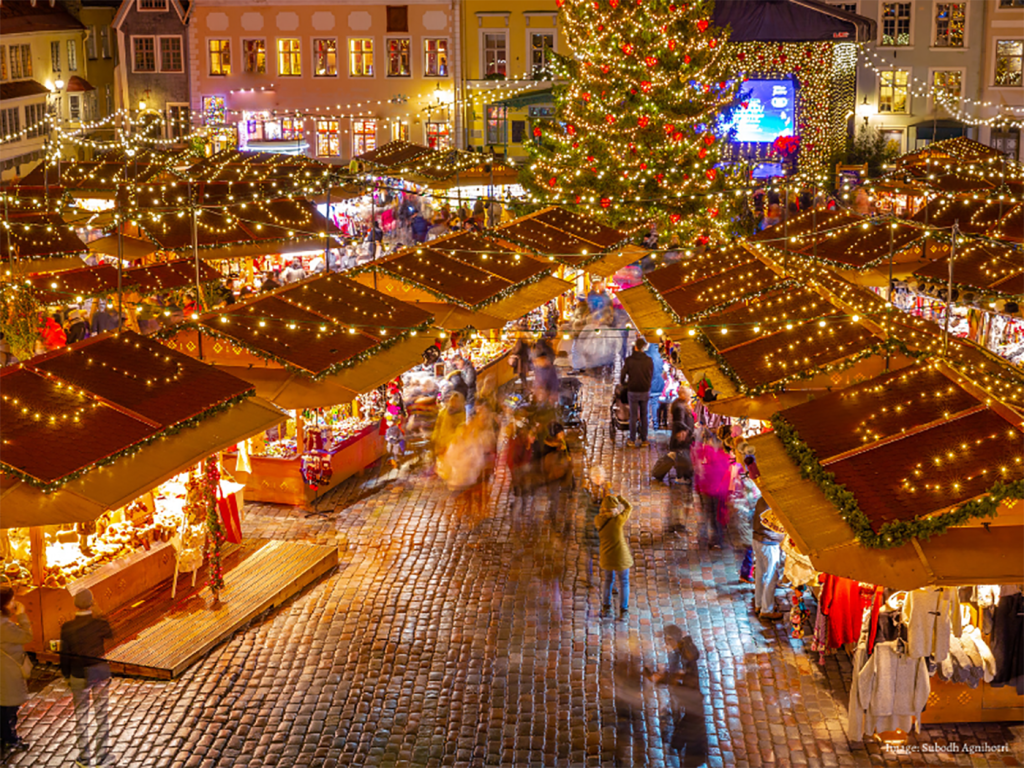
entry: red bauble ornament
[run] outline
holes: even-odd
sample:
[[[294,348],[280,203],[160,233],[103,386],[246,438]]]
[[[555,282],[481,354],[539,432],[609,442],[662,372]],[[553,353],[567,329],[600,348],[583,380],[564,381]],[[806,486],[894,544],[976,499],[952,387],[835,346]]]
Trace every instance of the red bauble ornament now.
[[[669,40],[668,43],[668,49],[673,52],[676,46],[676,41],[674,40]]]
[[[574,199],[575,203],[578,204],[581,202],[581,197],[580,195],[576,195]]]
[[[697,29],[702,33],[703,33],[708,29],[709,25],[709,20],[701,19],[696,22]]]
[[[579,142],[577,141],[575,142],[573,142],[572,146],[574,149],[579,147]]]
[[[606,74],[610,71],[610,67],[607,65],[602,65],[601,68],[602,74]]]
[[[626,55],[631,55],[634,49],[632,45],[628,43],[624,43],[621,47],[622,52]]]
[[[607,114],[605,117],[606,122],[609,124],[613,124],[615,121],[615,117],[611,114]]]
[[[557,185],[557,178],[552,176],[549,180],[549,186],[554,187]]]
[[[619,1],[620,0],[609,0],[609,3],[610,7],[614,9],[618,7]]]
[[[601,198],[600,203],[601,207],[606,209],[610,207],[611,202],[610,198],[604,197],[606,198]]]
[[[676,6],[674,5],[669,5],[669,8],[670,12],[675,12],[676,8]]]
[[[576,131],[575,126],[571,124],[567,124],[566,129],[566,133],[571,136],[575,135]]]
[[[673,140],[677,142],[681,142],[683,138],[683,134],[681,132],[677,132],[673,134]]]
[[[701,147],[698,152],[698,154],[699,158],[703,159],[706,157],[707,151],[705,147]]]
[[[673,131],[675,127],[673,123],[668,123],[664,125],[664,129],[667,133],[671,133]]]
[[[638,120],[638,127],[643,128],[647,127],[649,123],[649,117],[646,115],[642,115]]]
[[[640,84],[641,90],[646,93],[650,92],[652,85],[650,81],[641,81]]]
[[[542,129],[539,127],[534,127],[533,129],[533,133],[534,137],[540,137],[542,134]]]
[[[639,92],[635,89],[637,88],[631,88],[630,91],[631,95],[635,95]]]
[[[719,213],[719,209],[717,208],[712,208],[708,210],[709,216],[716,219]]]
[[[647,165],[646,162],[641,162],[640,165],[641,170],[645,170],[647,169]]]
[[[564,2],[564,0],[556,0],[556,7],[560,8],[563,6]]]
[[[650,68],[652,68],[658,64],[658,58],[651,56],[647,56],[644,60],[646,65]]]
[[[670,214],[670,219],[672,223],[678,223],[681,219],[681,215],[679,214]]]
[[[593,163],[595,159],[594,156],[589,156],[588,154],[587,158],[586,158],[588,163]]]
[[[745,60],[746,56],[746,53],[741,51],[737,54],[737,58],[740,62],[741,61]]]
[[[787,57],[785,54],[781,54],[779,58],[782,63],[784,63],[787,61]]]
[[[704,143],[709,146],[713,144],[715,140],[715,136],[709,133],[704,135]]]
[[[659,184],[663,182],[665,175],[661,173],[660,173],[655,176],[656,180]]]
[[[705,171],[706,178],[710,181],[714,181],[717,175],[717,169],[712,168]]]
[[[590,93],[586,92],[585,92],[581,94],[580,98],[585,102],[589,102],[589,101],[591,97]]]
[[[708,47],[712,49],[716,47],[717,45],[717,40],[715,39],[710,39],[708,43]]]
[[[683,57],[684,64],[688,64],[691,62],[691,58],[688,54]]]
[[[603,24],[599,24],[597,28],[599,32],[603,32],[604,28],[604,26]]]

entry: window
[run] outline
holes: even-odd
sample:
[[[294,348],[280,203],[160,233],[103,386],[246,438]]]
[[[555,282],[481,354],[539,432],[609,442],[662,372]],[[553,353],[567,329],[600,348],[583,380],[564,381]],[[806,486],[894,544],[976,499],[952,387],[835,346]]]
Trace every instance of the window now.
[[[446,150],[452,148],[450,126],[449,122],[427,122],[426,127],[426,134],[427,144],[431,149],[440,150]]]
[[[990,146],[1015,160],[1017,158],[1020,142],[1020,130],[1016,131],[1003,131],[999,132],[993,131],[991,135]]]
[[[349,76],[354,77],[374,77],[373,58],[373,38],[355,38],[349,40]]]
[[[31,46],[27,45],[10,45],[10,75],[11,79],[16,80],[32,77],[31,54]]]
[[[80,122],[82,118],[81,107],[81,100],[79,94],[68,94],[69,114],[69,118],[71,122]]]
[[[376,149],[377,120],[353,119],[353,156],[358,156]]]
[[[266,45],[264,39],[243,39],[242,42],[244,62],[244,72],[248,74],[266,74]]]
[[[531,44],[531,71],[534,79],[551,79],[552,75],[550,67],[551,61],[551,54],[554,50],[555,36],[553,32],[531,32],[530,36]]]
[[[958,70],[951,70],[947,71],[934,71],[933,76],[933,91],[936,103],[944,106],[948,109],[955,109],[959,107],[962,88],[962,72]]]
[[[114,111],[114,105],[112,84],[108,83],[104,85],[105,97],[105,110],[108,115]]]
[[[249,120],[249,139],[264,139],[270,141],[301,141],[304,134],[303,119],[287,117],[271,119],[267,118],[267,113],[263,113],[264,120]]]
[[[408,6],[386,6],[386,30],[388,33],[395,32],[409,32],[408,19]]]
[[[341,155],[341,144],[340,121],[336,120],[318,120],[316,124],[317,135],[316,138],[316,153],[319,156],[330,157],[336,157]]]
[[[411,42],[409,38],[396,38],[386,40],[388,57],[387,66],[387,77],[406,77],[410,76],[410,52]]]
[[[209,74],[212,76],[229,76],[231,73],[230,50],[230,40],[226,39],[208,39],[209,61],[210,65]]]
[[[8,79],[7,58],[7,46],[0,46],[0,81],[5,81]]]
[[[997,40],[996,64],[995,73],[995,85],[999,87],[1020,87],[1022,83],[1022,53],[1024,53],[1024,40]]]
[[[19,109],[15,107],[16,108],[0,109],[0,135],[5,137],[20,133],[19,113]],[[20,135],[13,140],[20,140]]]
[[[327,39],[319,38],[321,39],[314,38],[313,42],[314,52],[314,76],[322,77],[327,76],[333,77],[337,75],[337,41],[333,38]]]
[[[900,70],[880,71],[880,86],[878,108],[878,113],[903,114],[909,114],[909,72]]]
[[[857,2],[832,2],[831,5],[836,8],[849,13],[857,13]]]
[[[223,96],[203,96],[202,103],[204,120],[207,125],[224,125],[226,112],[225,100]]]
[[[911,14],[912,3],[908,2],[883,2],[882,7],[882,46],[910,46]]]
[[[86,39],[86,55],[89,60],[93,60],[97,59],[97,37],[98,31],[96,25],[90,25]]]
[[[425,61],[424,68],[424,76],[431,77],[448,77],[448,41],[444,38],[424,38]]]
[[[396,122],[392,124],[392,140],[399,141],[409,141],[409,135],[410,135],[408,123],[402,122]]]
[[[966,3],[960,2],[958,3],[938,3],[936,6],[934,47],[962,48],[964,44],[965,16]]]
[[[904,131],[901,129],[883,129],[881,133],[883,141],[883,145],[887,154],[898,155],[904,153]]]
[[[180,104],[167,105],[167,132],[168,138],[175,139],[186,137],[190,132],[190,110],[188,105]]]
[[[99,30],[100,36],[100,45],[102,58],[107,59],[111,58],[110,47],[110,29],[107,27],[103,27]]]
[[[1000,0],[999,7],[1002,8],[1024,8],[1024,0]]]
[[[61,45],[59,41],[52,41],[50,46],[51,52],[51,68],[54,73],[58,73],[62,71],[61,62]]]
[[[34,138],[46,136],[45,104],[39,103],[37,104],[29,104],[25,106],[25,114],[26,138]]]
[[[506,119],[507,115],[505,106],[491,105],[486,106],[486,143],[490,145],[505,144],[506,140]]]
[[[67,49],[68,67],[69,71],[78,71],[77,46],[77,41],[69,39]]]
[[[504,77],[506,70],[507,57],[506,50],[506,37],[504,33],[484,33],[483,38],[483,64],[482,69],[484,77],[500,75]]]
[[[156,72],[155,44],[155,38],[151,37],[136,37],[132,39],[133,47],[134,72]]]
[[[278,74],[281,76],[301,76],[301,57],[300,40],[293,38],[282,38],[277,40],[278,58]]]
[[[182,49],[182,41],[180,37],[159,37],[160,49],[160,72],[183,72]]]
[[[143,11],[167,11],[167,0],[138,0],[138,10]]]

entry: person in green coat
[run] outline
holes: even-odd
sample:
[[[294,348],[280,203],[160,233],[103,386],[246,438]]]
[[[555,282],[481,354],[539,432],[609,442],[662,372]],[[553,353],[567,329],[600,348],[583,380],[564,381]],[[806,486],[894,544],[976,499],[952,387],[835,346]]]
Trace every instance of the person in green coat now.
[[[613,496],[609,494],[603,498],[599,514],[595,519],[594,524],[598,531],[600,543],[599,565],[604,572],[603,579],[603,604],[602,617],[611,616],[611,597],[613,585],[617,575],[621,597],[619,619],[628,617],[629,571],[634,563],[624,529],[632,511],[632,505],[621,496]]]

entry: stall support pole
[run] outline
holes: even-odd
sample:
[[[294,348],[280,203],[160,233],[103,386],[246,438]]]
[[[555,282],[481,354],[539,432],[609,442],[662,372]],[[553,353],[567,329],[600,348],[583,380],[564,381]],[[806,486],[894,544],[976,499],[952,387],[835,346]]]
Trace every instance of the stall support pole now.
[[[958,228],[958,218],[954,223],[952,231],[952,239],[949,263],[946,300],[945,301],[945,313],[943,333],[943,355],[945,356],[948,351],[949,327],[949,322],[952,304],[953,278],[954,265],[959,227]]]
[[[892,330],[892,314],[894,307],[893,272],[894,246],[894,233],[895,217],[893,214],[888,222],[889,232],[888,286],[888,296],[889,300],[887,308],[886,333],[886,352],[885,371],[888,372],[890,368]]]
[[[201,287],[200,272],[200,266],[198,248],[198,213],[195,203],[192,208],[191,234],[192,240],[192,249],[194,261],[196,290],[197,291],[196,304],[201,310],[205,310]]]
[[[38,587],[43,585],[43,577],[45,562],[45,539],[42,527],[38,526],[33,526],[29,528],[29,533],[31,568],[32,583]]]
[[[331,186],[330,178],[328,175],[328,183],[326,195],[326,215],[325,217],[327,221],[325,231],[324,267],[325,273],[331,271],[329,254],[330,248],[330,243],[332,219],[330,206]]]
[[[118,219],[118,254],[117,277],[118,299],[118,331],[122,331],[123,321],[123,311],[122,307],[123,299],[123,283],[122,279],[123,271],[123,235],[124,223],[121,219],[122,203],[122,189],[118,189],[117,193]]]

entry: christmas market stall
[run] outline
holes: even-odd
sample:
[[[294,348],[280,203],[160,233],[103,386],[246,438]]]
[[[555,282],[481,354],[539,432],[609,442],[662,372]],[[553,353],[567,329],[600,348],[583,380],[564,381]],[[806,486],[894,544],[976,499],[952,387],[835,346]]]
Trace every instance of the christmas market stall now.
[[[518,171],[500,157],[454,149],[435,149],[401,140],[395,140],[356,157],[356,161],[362,165],[365,171],[375,175],[408,181],[418,185],[425,194],[432,190],[444,190],[459,189],[461,195],[471,199],[474,194],[494,196],[493,188],[518,184]],[[460,198],[447,199],[448,204],[456,203]]]
[[[381,457],[386,447],[381,425],[386,403],[380,388],[420,362],[425,348],[431,343],[425,332],[433,319],[430,312],[395,299],[337,274],[326,274],[205,314],[159,332],[170,348],[198,358],[254,384],[257,393],[289,412],[290,418],[281,427],[251,439],[224,461],[237,477],[246,480],[245,499],[297,505],[307,503]]]
[[[936,356],[779,412],[771,419],[775,431],[750,439],[761,475],[757,483],[785,535],[786,574],[796,589],[816,591],[819,612],[813,648],[827,654],[853,648],[854,683],[850,701],[851,738],[904,738],[913,723],[953,722],[1020,721],[1024,713],[1024,675],[1019,650],[1005,646],[1006,632],[1019,632],[1024,570],[1024,435],[1020,412]],[[897,720],[871,717],[878,711],[870,687],[862,687],[880,651],[887,655],[901,639],[912,667],[924,666],[923,656],[931,656],[931,678],[921,676],[917,710]],[[861,604],[871,608],[861,618]],[[1024,382],[1017,370],[1017,389]]]
[[[50,272],[81,267],[84,263],[82,257],[87,251],[87,246],[57,213],[18,212],[5,215],[3,225],[0,229],[0,261],[6,278],[12,275],[23,275],[34,272]]]
[[[254,395],[253,385],[129,331],[93,338],[0,370],[0,410],[4,426],[4,449],[0,465],[0,544],[4,577],[16,587],[34,625],[34,640],[29,650],[51,652],[60,634],[60,625],[74,616],[73,593],[88,587],[105,615],[126,609],[163,583],[174,591],[178,572],[195,574],[207,557],[212,579],[222,579],[218,564],[222,542],[241,540],[237,515],[218,517],[217,504],[197,505],[194,493],[200,478],[217,480],[206,490],[238,508],[234,495],[242,487],[219,474],[217,453],[284,420],[284,413]],[[224,521],[232,528],[224,540]]]

